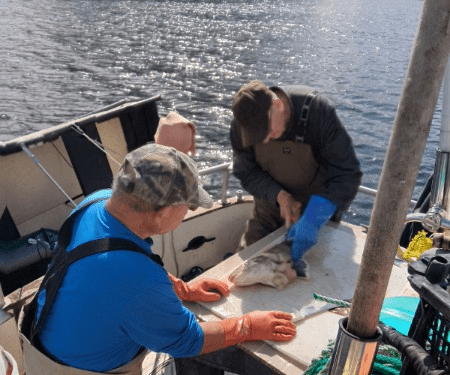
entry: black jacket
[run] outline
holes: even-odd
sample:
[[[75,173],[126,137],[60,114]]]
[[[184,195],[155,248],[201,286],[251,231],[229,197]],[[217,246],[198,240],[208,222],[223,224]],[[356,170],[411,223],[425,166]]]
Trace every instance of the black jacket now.
[[[321,195],[333,202],[337,207],[337,211],[342,212],[348,208],[356,195],[362,178],[362,172],[350,137],[337,116],[335,106],[325,95],[319,94],[312,103],[305,131],[297,127],[298,121],[305,97],[300,91],[304,93],[305,86],[285,86],[281,87],[271,87],[272,91],[282,90],[289,97],[293,110],[293,114],[286,130],[279,140],[295,140],[297,136],[304,136],[304,143],[311,145],[315,160],[326,170],[326,177],[324,189]],[[234,119],[231,124],[230,135],[233,152],[233,172],[240,181],[244,189],[254,196],[263,198],[276,204],[276,198],[282,187],[256,163],[252,147],[244,148],[241,141],[239,127]]]

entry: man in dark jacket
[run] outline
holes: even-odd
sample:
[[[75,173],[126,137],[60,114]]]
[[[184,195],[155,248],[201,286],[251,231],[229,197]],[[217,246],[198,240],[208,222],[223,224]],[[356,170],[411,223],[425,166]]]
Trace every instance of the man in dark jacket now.
[[[334,105],[328,98],[309,87],[300,85],[267,88],[261,81],[254,80],[241,87],[235,95],[232,106],[234,118],[231,125],[230,133],[233,150],[233,171],[245,189],[254,196],[255,202],[253,217],[249,221],[244,235],[245,245],[249,245],[285,224],[289,229],[287,239],[292,241],[291,250],[293,260],[299,276],[307,276],[307,265],[302,259],[305,252],[316,243],[319,230],[330,218],[339,221],[343,211],[347,209],[357,193],[362,174],[350,137],[338,118]]]

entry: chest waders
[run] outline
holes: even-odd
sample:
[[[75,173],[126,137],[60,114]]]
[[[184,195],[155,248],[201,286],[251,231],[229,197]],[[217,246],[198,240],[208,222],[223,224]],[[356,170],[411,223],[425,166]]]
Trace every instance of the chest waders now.
[[[59,231],[58,240],[58,247],[40,286],[38,291],[30,303],[24,306],[19,317],[20,336],[23,346],[25,365],[27,375],[97,375],[102,373],[83,370],[71,367],[62,363],[45,350],[40,343],[38,336],[49,313],[52,304],[67,272],[69,266],[79,260],[91,255],[118,250],[138,252],[144,255],[163,267],[162,259],[157,254],[150,254],[132,241],[119,238],[106,238],[87,242],[67,252],[66,249],[70,242],[72,235],[73,224],[79,213],[92,204],[105,199],[99,198],[86,203],[66,220]],[[141,368],[146,352],[143,348],[133,360],[126,364],[103,374],[141,375]],[[37,318],[37,299],[39,294],[45,290],[45,302],[38,320]]]
[[[326,175],[325,169],[319,165],[314,156],[310,145],[304,143],[307,124],[312,103],[319,93],[315,90],[305,89],[304,93],[305,97],[300,112],[294,108],[294,113],[299,113],[298,117],[292,120],[297,123],[295,140],[271,141],[266,144],[259,144],[254,147],[255,159],[258,165],[274,179],[285,190],[301,203],[301,212],[311,195],[318,194],[323,191]],[[260,198],[254,197],[255,204],[253,216],[248,222],[245,237],[245,242],[247,246],[253,243],[285,224],[281,217],[278,205],[272,203]]]

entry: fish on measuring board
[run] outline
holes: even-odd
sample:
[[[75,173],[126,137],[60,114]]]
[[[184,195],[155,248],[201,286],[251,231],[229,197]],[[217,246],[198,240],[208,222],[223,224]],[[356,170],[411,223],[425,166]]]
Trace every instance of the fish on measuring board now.
[[[277,245],[265,252],[244,262],[229,274],[228,280],[237,286],[248,286],[259,283],[271,286],[280,290],[297,278],[297,274],[291,262],[291,253],[290,246],[285,243]]]

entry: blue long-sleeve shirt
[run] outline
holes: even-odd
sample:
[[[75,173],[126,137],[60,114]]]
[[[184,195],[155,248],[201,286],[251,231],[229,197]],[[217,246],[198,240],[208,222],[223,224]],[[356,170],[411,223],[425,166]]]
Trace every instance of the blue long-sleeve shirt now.
[[[203,347],[203,332],[194,315],[182,305],[166,272],[157,264],[143,254],[129,251],[115,251],[90,256],[80,260],[70,266],[40,334],[40,340],[45,349],[62,362],[70,366],[92,371],[104,372],[118,367],[130,361],[142,347],[158,352],[168,353],[174,357],[186,357],[198,355]],[[117,237],[133,241],[139,246],[151,252],[152,241],[142,240],[135,235],[105,209],[105,200],[90,205],[75,220],[72,238],[68,251],[83,243],[96,239]],[[111,190],[103,190],[93,194],[88,199],[110,196]],[[38,312],[42,309],[44,297],[40,294]]]

